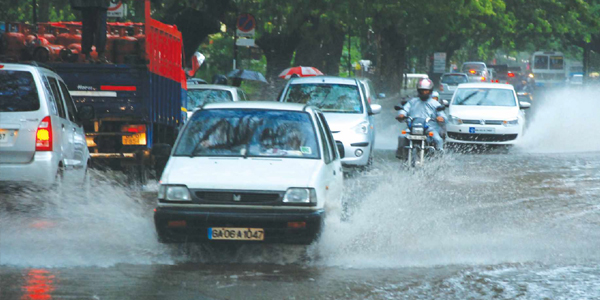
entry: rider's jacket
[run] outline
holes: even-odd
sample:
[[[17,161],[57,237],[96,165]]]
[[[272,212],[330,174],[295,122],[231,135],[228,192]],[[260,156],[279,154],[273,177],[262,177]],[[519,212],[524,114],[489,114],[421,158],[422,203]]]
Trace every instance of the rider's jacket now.
[[[444,123],[448,119],[443,111],[437,111],[437,109],[441,104],[435,100],[431,98],[425,101],[422,100],[417,97],[410,100],[404,105],[402,110],[399,111],[399,113],[412,118],[429,118],[431,119],[429,123],[430,128],[435,128],[439,133],[440,127],[436,121],[436,117],[440,116],[444,118]]]

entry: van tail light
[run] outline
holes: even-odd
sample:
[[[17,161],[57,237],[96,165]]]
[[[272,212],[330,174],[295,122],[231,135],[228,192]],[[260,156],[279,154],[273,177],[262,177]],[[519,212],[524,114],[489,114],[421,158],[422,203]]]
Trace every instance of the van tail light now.
[[[444,91],[444,89],[443,84],[440,84],[439,87],[439,91]]]
[[[371,104],[372,102],[370,95],[368,98],[368,103]]]
[[[42,120],[38,126],[36,134],[36,151],[53,151],[53,144],[52,127],[51,120],[50,116],[45,116]]]
[[[123,125],[121,128],[121,132],[138,133],[145,133],[146,131],[146,125]]]
[[[486,78],[485,77],[481,77],[481,81],[484,82],[486,81]]]

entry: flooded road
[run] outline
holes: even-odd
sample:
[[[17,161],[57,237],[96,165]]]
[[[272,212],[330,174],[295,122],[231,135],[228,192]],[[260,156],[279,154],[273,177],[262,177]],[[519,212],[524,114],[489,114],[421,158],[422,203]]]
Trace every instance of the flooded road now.
[[[3,194],[0,212],[0,299],[417,299],[600,299],[600,161],[600,131],[570,130],[575,128],[599,128],[600,121],[591,97],[580,97],[582,106],[568,111],[562,94],[558,94],[537,100],[529,114],[528,132],[522,143],[510,149],[489,149],[465,153],[450,152],[443,160],[435,161],[414,172],[403,169],[393,154],[400,125],[393,121],[392,101],[383,102],[385,112],[378,116],[378,137],[374,170],[367,172],[352,172],[346,179],[345,199],[330,212],[320,241],[308,247],[277,245],[247,245],[237,248],[194,245],[164,245],[157,243],[152,220],[155,186],[142,191],[122,185],[118,174],[96,173],[89,192],[73,186],[64,191],[40,194],[34,191],[14,191]]]

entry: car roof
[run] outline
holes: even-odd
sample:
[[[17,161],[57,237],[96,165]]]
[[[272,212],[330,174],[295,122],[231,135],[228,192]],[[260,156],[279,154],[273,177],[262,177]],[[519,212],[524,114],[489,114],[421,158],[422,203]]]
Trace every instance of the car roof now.
[[[188,83],[188,89],[209,89],[220,90],[235,91],[239,88],[237,87],[223,85],[213,84],[192,84]]]
[[[428,74],[418,73],[407,73],[403,75],[407,76],[405,77],[412,78],[429,78]]]
[[[26,64],[4,63],[0,62],[0,69],[5,70],[16,70],[29,71],[33,71],[38,70],[38,67],[34,65]]]
[[[508,84],[496,83],[489,83],[484,82],[480,83],[467,83],[459,84],[458,89],[465,88],[488,88],[505,89],[509,89],[514,90],[514,89],[513,85]]]
[[[293,103],[270,101],[241,101],[239,102],[219,102],[207,104],[201,108],[204,110],[211,109],[258,109],[275,110],[298,111],[303,111],[308,109],[315,110],[309,106],[305,104]]]
[[[456,76],[454,75],[467,76],[468,78],[468,74],[464,73],[457,72],[453,72],[451,73],[445,73],[441,75],[444,76],[449,76],[447,75]]]
[[[485,62],[477,61],[471,61],[467,62],[464,62],[463,65],[468,64],[477,64],[486,65]]]
[[[338,84],[353,85],[357,85],[356,78],[349,78],[330,76],[310,76],[312,77],[307,77],[293,78],[290,83],[291,85],[298,84],[306,84],[304,83],[313,84],[321,83]]]

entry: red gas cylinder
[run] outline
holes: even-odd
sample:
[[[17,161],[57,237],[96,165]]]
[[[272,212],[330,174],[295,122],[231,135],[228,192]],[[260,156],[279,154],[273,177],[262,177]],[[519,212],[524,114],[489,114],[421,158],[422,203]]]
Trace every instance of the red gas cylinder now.
[[[2,48],[7,61],[17,61],[22,59],[25,54],[26,46],[26,37],[23,31],[24,29],[22,23],[10,22],[6,22],[6,32],[2,36]]]
[[[137,39],[129,35],[128,30],[133,28],[123,23],[116,23],[115,27],[118,29],[119,34],[119,38],[115,42],[115,50],[114,63],[121,63],[130,62],[131,58],[136,56],[137,52]]]
[[[146,44],[145,27],[144,23],[134,23],[134,36],[138,41],[138,55],[141,60],[145,62],[146,58],[146,48],[145,44]]]
[[[42,37],[49,42],[49,43],[54,44],[56,40],[56,36],[53,32],[52,25],[49,23],[38,23],[37,26],[38,37],[42,38]]]
[[[56,40],[56,44],[62,45],[65,47],[67,47],[72,44],[77,43],[81,43],[81,36],[80,31],[81,27],[81,23],[77,22],[63,22],[62,24],[69,30],[67,31],[69,32],[58,35]]]
[[[114,62],[115,54],[115,45],[116,41],[119,37],[118,33],[116,29],[117,28],[113,28],[114,23],[111,23],[107,24],[107,39],[106,43],[105,56],[110,62]]]

